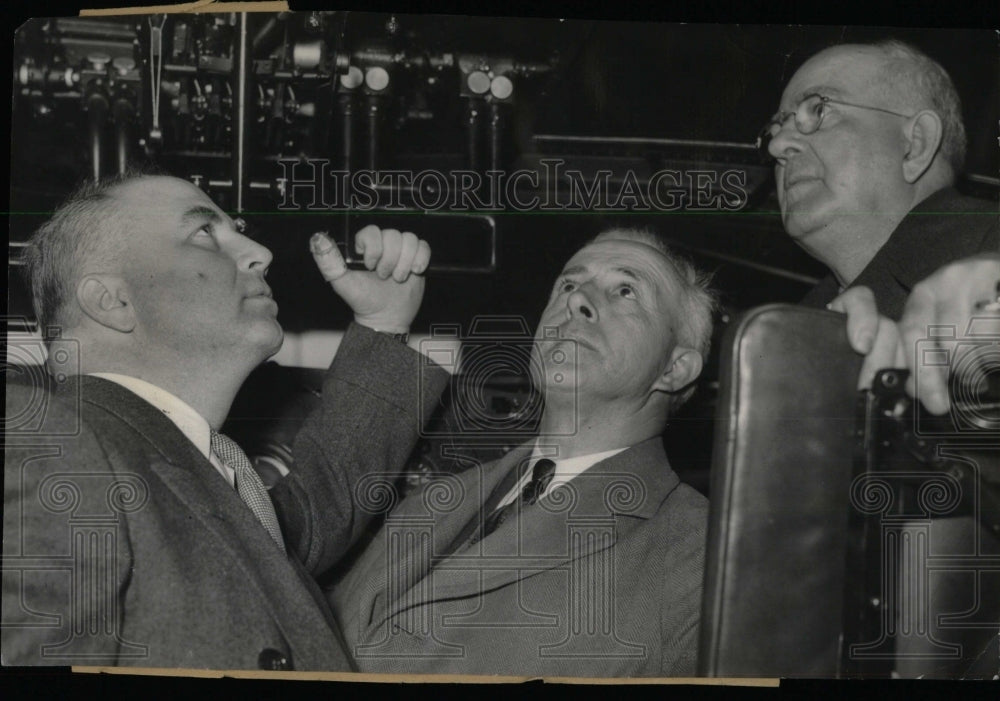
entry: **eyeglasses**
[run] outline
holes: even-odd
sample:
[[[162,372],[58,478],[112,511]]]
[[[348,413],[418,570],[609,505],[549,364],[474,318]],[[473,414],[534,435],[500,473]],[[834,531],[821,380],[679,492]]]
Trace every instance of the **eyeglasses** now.
[[[756,141],[759,154],[764,162],[773,162],[774,158],[769,154],[769,145],[771,141],[781,130],[788,118],[794,116],[794,124],[798,132],[804,135],[812,134],[819,129],[827,113],[826,104],[833,104],[875,111],[909,119],[914,115],[908,115],[883,108],[864,105],[838,100],[819,94],[811,94],[804,97],[797,106],[794,112],[779,112],[774,115],[761,130]]]

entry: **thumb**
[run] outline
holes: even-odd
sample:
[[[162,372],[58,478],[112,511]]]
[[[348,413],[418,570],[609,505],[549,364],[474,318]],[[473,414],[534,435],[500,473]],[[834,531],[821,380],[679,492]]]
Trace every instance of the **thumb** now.
[[[345,274],[348,269],[336,243],[332,241],[325,232],[317,232],[310,238],[310,249],[318,268],[326,281],[334,282]]]
[[[871,352],[877,335],[881,330],[880,326],[881,320],[877,310],[876,301],[873,293],[868,287],[859,286],[848,289],[827,305],[828,309],[846,314],[847,336],[852,347],[856,352],[867,355]]]

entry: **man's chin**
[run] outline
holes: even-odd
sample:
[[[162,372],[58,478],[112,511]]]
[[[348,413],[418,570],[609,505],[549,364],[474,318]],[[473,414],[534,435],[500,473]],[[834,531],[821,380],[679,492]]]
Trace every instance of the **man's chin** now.
[[[827,218],[824,214],[816,209],[799,206],[787,209],[782,214],[782,221],[785,231],[792,239],[797,241],[801,244],[803,240],[822,228]]]
[[[802,239],[826,227],[839,216],[844,216],[844,205],[838,202],[827,189],[814,187],[810,191],[790,197],[787,192],[781,209],[782,215],[782,222],[787,233],[794,239]]]
[[[261,350],[262,358],[262,362],[270,358],[278,353],[283,345],[284,337],[284,333],[282,328],[279,323],[275,320],[272,327],[267,334],[261,336],[258,346]]]

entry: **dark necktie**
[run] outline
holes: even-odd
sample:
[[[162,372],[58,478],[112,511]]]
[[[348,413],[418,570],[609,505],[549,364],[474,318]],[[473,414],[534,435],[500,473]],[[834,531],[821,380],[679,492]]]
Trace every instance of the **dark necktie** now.
[[[473,544],[494,532],[504,521],[515,513],[518,508],[523,508],[535,504],[552,480],[555,472],[555,463],[547,458],[543,458],[535,463],[532,472],[532,477],[522,490],[519,498],[515,499],[505,506],[494,511],[487,519],[484,524],[482,535],[472,540]]]
[[[240,496],[275,541],[282,552],[286,552],[280,528],[273,505],[267,491],[243,450],[237,443],[225,435],[211,430],[211,449],[221,461],[234,470],[236,488]]]

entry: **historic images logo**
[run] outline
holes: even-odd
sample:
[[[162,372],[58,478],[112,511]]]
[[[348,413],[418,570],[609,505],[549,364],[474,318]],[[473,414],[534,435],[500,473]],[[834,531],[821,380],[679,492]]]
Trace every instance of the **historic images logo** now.
[[[618,175],[606,168],[589,173],[567,168],[563,159],[541,159],[539,169],[521,169],[512,171],[436,170],[363,170],[347,171],[331,169],[326,159],[283,159],[278,161],[283,171],[278,181],[282,197],[278,210],[304,210],[399,211],[413,207],[430,212],[531,211],[555,212],[578,211],[738,211],[747,203],[747,172],[739,169],[665,169],[641,176],[630,170]]]

